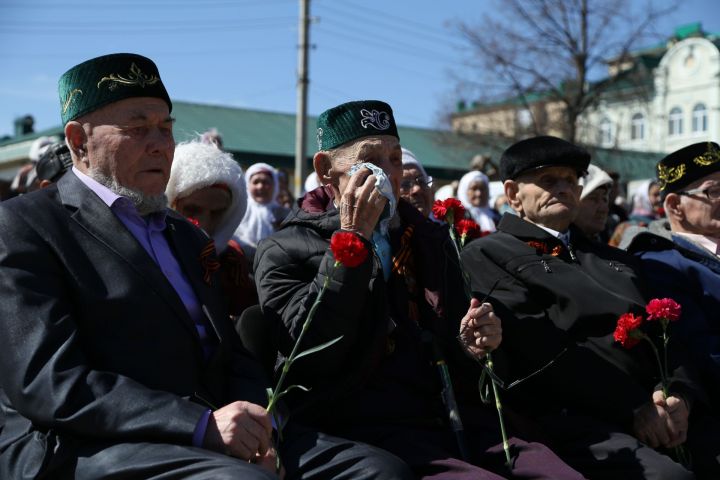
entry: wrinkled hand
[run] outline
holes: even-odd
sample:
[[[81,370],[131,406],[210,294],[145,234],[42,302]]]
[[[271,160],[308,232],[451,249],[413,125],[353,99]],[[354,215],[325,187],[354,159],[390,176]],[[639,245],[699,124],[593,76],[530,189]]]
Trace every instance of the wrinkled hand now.
[[[472,298],[469,309],[461,321],[459,339],[463,347],[469,354],[478,359],[482,358],[487,353],[495,349],[500,345],[502,338],[501,320],[494,314],[492,305],[488,303],[480,304],[479,300]]]
[[[272,426],[269,414],[263,407],[249,402],[238,401],[216,410],[209,418],[204,441],[205,448],[223,453],[246,460],[251,460],[258,454],[262,456],[266,455],[271,445]]]
[[[375,188],[376,178],[368,168],[362,168],[353,174],[342,196],[339,204],[341,229],[357,233],[369,240],[378,222],[388,200]]]
[[[664,408],[668,415],[667,427],[670,435],[670,441],[663,447],[670,448],[678,446],[684,443],[687,438],[689,411],[687,404],[684,399],[670,395],[666,400],[660,390],[653,393],[653,402],[658,406]]]
[[[286,471],[282,465],[280,467],[280,472],[276,472],[277,453],[274,448],[269,448],[267,452],[263,455],[258,454],[252,459],[252,463],[274,474],[277,474],[281,480],[285,478]]]
[[[671,396],[665,399],[662,391],[655,391],[652,397],[652,401],[643,405],[635,411],[633,423],[633,430],[637,438],[653,448],[663,447],[671,448],[684,442],[687,432],[687,418],[689,413],[685,402],[680,398]]]

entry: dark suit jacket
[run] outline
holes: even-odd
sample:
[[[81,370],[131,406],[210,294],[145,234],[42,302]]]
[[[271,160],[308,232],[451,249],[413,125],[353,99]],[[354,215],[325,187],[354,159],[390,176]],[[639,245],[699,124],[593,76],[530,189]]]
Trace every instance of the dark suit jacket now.
[[[618,317],[627,312],[642,313],[645,305],[644,288],[634,257],[618,249],[592,242],[577,229],[572,229],[571,242],[575,261],[561,241],[539,227],[507,213],[498,226],[498,232],[472,242],[462,253],[463,263],[471,277],[473,290],[481,297],[495,285],[490,299],[503,322],[503,341],[499,350],[506,354],[511,380],[523,378],[549,364],[542,372],[509,392],[506,398],[513,399],[523,409],[540,415],[565,409],[573,413],[588,415],[630,428],[634,409],[649,401],[658,381],[659,370],[651,349],[643,342],[630,350],[622,348],[612,337]],[[670,390],[692,400],[700,394],[690,372],[681,366],[674,369]],[[670,355],[678,363],[682,360],[676,355]]]
[[[673,340],[684,342],[689,351],[693,352],[704,376],[704,385],[712,394],[715,408],[720,410],[720,259],[703,248],[678,235],[672,235],[672,239],[662,237],[649,232],[641,232],[627,249],[641,259],[643,269],[654,297],[673,297],[682,307],[682,316],[679,322],[674,324]]]
[[[212,357],[205,361],[195,327],[181,300],[154,261],[106,205],[71,172],[49,189],[0,203],[0,337],[4,345],[0,349],[0,407],[0,478],[27,478],[72,456],[72,446],[94,441],[129,442],[139,441],[190,444],[196,424],[207,407],[200,398],[218,407],[238,398],[263,404],[265,398],[263,371],[240,346],[217,290],[218,278],[212,277],[213,287],[203,282],[199,254],[207,240],[200,231],[181,218],[169,213],[165,235],[205,310],[219,343]]]

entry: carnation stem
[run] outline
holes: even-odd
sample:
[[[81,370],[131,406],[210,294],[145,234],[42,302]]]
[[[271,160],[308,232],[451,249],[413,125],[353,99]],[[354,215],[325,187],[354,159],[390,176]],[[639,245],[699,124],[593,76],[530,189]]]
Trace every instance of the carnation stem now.
[[[490,376],[493,392],[495,399],[495,404],[498,415],[502,438],[503,448],[506,458],[506,462],[508,469],[512,470],[511,458],[508,439],[505,427],[503,413],[502,405],[497,386],[496,381]],[[472,294],[467,275],[462,267],[459,243],[454,226],[454,219],[450,217],[453,214],[448,214],[447,220],[449,224],[449,230],[452,242],[458,259],[458,263],[463,279],[463,286],[468,300],[472,299]],[[494,368],[491,354],[489,351],[486,355],[486,368],[492,373]]]
[[[270,414],[276,406],[278,397],[284,383],[288,371],[298,352],[302,340],[314,317],[316,311],[318,307],[334,273],[340,262],[336,261],[331,272],[325,279],[321,289],[312,305],[298,337],[289,356],[285,360],[282,368],[281,375],[270,399],[266,409]]]
[[[279,397],[280,397],[287,373],[298,352],[300,344],[314,317],[316,311],[335,271],[340,264],[339,260],[334,262],[333,268],[328,276],[326,276],[321,289],[312,305],[304,322],[300,333],[289,356],[285,360],[281,371],[281,375],[270,397],[266,410],[275,420],[277,428],[279,440],[282,440],[282,426],[280,420],[277,415],[276,409]],[[280,473],[281,464],[279,448],[276,448],[276,472]]]
[[[511,459],[509,445],[502,412],[502,406],[496,382],[491,377],[491,381],[493,392],[495,399],[495,404],[498,415],[502,438],[503,446],[506,458],[506,464],[508,469],[512,469]],[[486,355],[486,360],[487,368],[492,372],[494,367],[491,354],[489,351]]]

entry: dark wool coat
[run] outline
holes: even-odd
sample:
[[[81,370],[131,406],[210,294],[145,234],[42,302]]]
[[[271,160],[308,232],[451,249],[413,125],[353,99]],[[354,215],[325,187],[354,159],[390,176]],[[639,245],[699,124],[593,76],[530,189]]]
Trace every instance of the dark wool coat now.
[[[330,191],[321,188],[310,193],[297,204],[281,230],[259,244],[255,265],[255,277],[264,316],[277,323],[281,353],[289,354],[310,308],[327,276],[332,274],[332,279],[305,337],[303,350],[342,336],[337,344],[300,360],[290,370],[291,382],[310,387],[311,391],[288,396],[288,403],[294,411],[294,416],[316,425],[320,422],[329,428],[343,422],[358,424],[370,418],[377,423],[418,422],[425,423],[438,421],[445,414],[439,403],[439,386],[435,367],[431,365],[432,354],[426,351],[423,340],[423,330],[430,331],[440,344],[444,355],[452,362],[451,371],[462,372],[455,385],[462,391],[463,383],[474,384],[479,374],[479,366],[463,355],[456,339],[460,320],[470,304],[463,294],[462,280],[446,226],[431,222],[402,200],[398,208],[402,225],[392,228],[390,234],[393,252],[397,252],[402,233],[409,224],[414,225],[412,244],[420,323],[408,319],[408,293],[404,278],[394,274],[386,284],[379,261],[372,253],[362,264],[354,268],[339,267],[333,272],[334,257],[329,249],[330,238],[341,227],[338,212],[333,205]],[[477,387],[467,387],[477,396]]]
[[[572,226],[570,248],[566,248],[561,241],[541,228],[516,216],[506,214],[501,220],[497,232],[472,243],[462,252],[463,263],[471,277],[473,290],[485,295],[496,284],[490,298],[503,323],[503,341],[501,347],[509,371],[508,382],[526,377],[542,369],[540,373],[508,391],[508,398],[525,411],[537,414],[565,411],[600,418],[629,430],[632,424],[633,410],[649,400],[659,381],[659,370],[651,349],[643,342],[629,351],[614,341],[613,334],[618,317],[627,312],[644,312],[645,298],[634,257],[618,249],[591,242]],[[673,373],[670,390],[692,400],[699,394],[685,367],[676,367]]]

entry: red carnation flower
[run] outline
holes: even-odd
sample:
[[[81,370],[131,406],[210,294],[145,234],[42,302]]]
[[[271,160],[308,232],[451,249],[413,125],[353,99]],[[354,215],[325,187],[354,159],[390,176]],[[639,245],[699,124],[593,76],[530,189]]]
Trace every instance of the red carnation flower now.
[[[481,235],[481,231],[479,226],[474,220],[462,218],[455,223],[455,227],[457,231],[461,238],[466,239],[470,239],[479,238]]]
[[[629,349],[638,344],[642,338],[642,333],[639,328],[643,320],[642,316],[637,316],[627,312],[619,317],[613,336],[616,341],[622,344],[622,346]]]
[[[444,200],[436,200],[433,205],[432,212],[436,219],[440,221],[447,221],[447,223],[452,224],[465,217],[465,209],[460,201],[455,198],[451,197]]]
[[[364,262],[368,254],[368,251],[364,244],[355,234],[348,232],[338,232],[333,235],[331,239],[330,246],[332,252],[337,262],[351,268],[359,265]]]
[[[681,306],[671,298],[656,299],[651,300],[646,307],[646,311],[648,315],[648,320],[665,320],[674,321],[678,320],[681,314]]]

